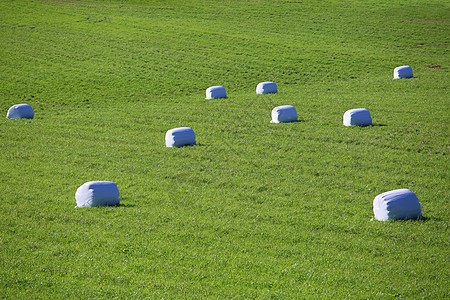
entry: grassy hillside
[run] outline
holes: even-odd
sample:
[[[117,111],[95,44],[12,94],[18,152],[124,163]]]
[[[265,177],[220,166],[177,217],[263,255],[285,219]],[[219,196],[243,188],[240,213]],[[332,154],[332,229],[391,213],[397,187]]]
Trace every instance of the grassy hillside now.
[[[11,105],[26,102],[34,108],[35,120],[0,120],[0,296],[5,299],[130,298],[292,299],[297,298],[369,299],[412,298],[440,299],[449,297],[449,244],[448,231],[449,209],[449,132],[448,67],[449,5],[444,1],[78,1],[0,1],[0,111],[5,115]],[[399,188],[410,188],[419,198],[424,216],[421,220],[373,222],[372,201],[377,194]],[[109,180],[116,182],[121,194],[121,205],[114,207],[75,209],[75,191],[84,181]],[[164,147],[165,131],[180,126],[193,127],[197,137],[197,146],[174,149]],[[346,110],[365,106],[372,113],[374,127],[343,127],[342,116]],[[270,124],[270,113],[273,107],[288,104],[297,107],[300,123]],[[206,87],[221,84],[227,88],[228,99],[205,100]],[[257,82],[276,81],[280,93],[271,95],[255,95]],[[415,77],[407,80],[392,80],[394,67],[411,64]]]

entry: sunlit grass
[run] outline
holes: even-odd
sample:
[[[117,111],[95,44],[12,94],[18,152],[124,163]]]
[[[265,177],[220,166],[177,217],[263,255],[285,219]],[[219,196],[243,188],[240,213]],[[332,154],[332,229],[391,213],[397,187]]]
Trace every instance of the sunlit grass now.
[[[448,103],[447,6],[440,1],[386,2],[342,2],[248,1],[130,1],[13,1],[1,3],[0,107],[4,113],[15,103],[29,103],[35,110],[35,120],[0,120],[0,225],[0,295],[4,298],[243,298],[445,298],[448,294]],[[373,222],[372,201],[377,194],[397,188],[409,188],[419,196],[424,218],[417,221]],[[75,191],[84,181],[109,180],[116,182],[122,195],[120,206],[75,210]],[[194,128],[198,145],[179,149],[165,148],[165,131],[182,125]],[[375,125],[363,128],[342,126],[343,112],[360,107],[369,108]],[[271,108],[286,104],[296,107],[300,122],[285,124],[270,124]],[[271,95],[255,95],[257,82],[275,80],[280,93]],[[408,80],[392,80],[394,66],[411,64],[415,77]],[[204,100],[207,86],[225,85],[228,99]]]

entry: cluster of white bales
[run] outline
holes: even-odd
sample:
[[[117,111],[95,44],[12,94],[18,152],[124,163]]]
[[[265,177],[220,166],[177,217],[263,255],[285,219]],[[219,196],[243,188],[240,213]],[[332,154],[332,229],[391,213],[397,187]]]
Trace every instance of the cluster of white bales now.
[[[420,203],[416,195],[410,189],[397,189],[377,195],[373,201],[373,209],[376,220],[384,221],[392,219],[403,219],[418,218],[422,216]],[[117,205],[120,201],[119,190],[115,182],[107,181],[91,181],[85,183],[78,188],[75,195],[77,207],[83,207],[106,206]],[[167,131],[165,137],[166,147],[179,147],[196,144],[196,138],[193,129],[189,127],[178,127]],[[372,125],[372,121],[370,113],[367,109],[363,108],[349,109],[344,113],[343,120],[343,125],[348,126],[368,126]],[[272,113],[272,123],[277,123],[296,122],[298,118],[296,110],[292,105],[284,105],[273,108]],[[8,111],[7,118],[12,119],[19,119],[24,118],[33,119],[34,115],[32,107],[27,104],[18,104],[11,107]],[[206,91],[206,99],[218,99],[227,97],[226,91],[223,86],[211,86]],[[257,85],[256,90],[256,94],[269,94],[278,92],[277,85],[273,82],[262,82]],[[411,66],[402,66],[394,69],[394,79],[409,78],[413,77]]]

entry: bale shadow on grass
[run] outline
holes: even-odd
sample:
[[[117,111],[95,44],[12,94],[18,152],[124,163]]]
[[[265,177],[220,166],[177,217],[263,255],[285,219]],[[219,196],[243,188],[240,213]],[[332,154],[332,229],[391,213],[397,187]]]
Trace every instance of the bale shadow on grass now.
[[[187,148],[198,147],[202,147],[207,146],[207,144],[201,143],[195,143],[197,144],[192,144],[186,145],[175,147],[170,147],[164,146],[164,148],[180,149]]]
[[[344,125],[345,128],[364,128],[362,129],[377,127],[383,127],[388,126],[387,124],[377,123],[373,123],[369,125],[356,125],[346,126]],[[343,124],[339,125],[342,126],[342,125]]]
[[[442,221],[442,219],[435,217],[429,217],[423,216],[418,218],[402,219],[396,219],[390,220],[388,221],[395,222],[420,222],[437,221]]]
[[[297,119],[299,120],[285,122],[281,122],[277,123],[270,121],[270,124],[284,124],[301,123],[305,122],[305,121],[301,119]]]
[[[433,217],[427,217],[422,216],[422,217],[415,219],[412,220],[419,222],[438,221],[444,221],[440,218],[436,217],[431,216]]]
[[[124,204],[120,203],[116,205],[113,206],[116,207],[124,207],[128,208],[135,207],[137,206],[134,204]]]
[[[131,208],[137,206],[134,204],[128,204],[118,203],[120,204],[112,205],[103,205],[95,206],[92,208],[102,209],[111,208],[120,207]],[[123,201],[123,199],[120,200]]]
[[[442,219],[437,217],[429,217],[424,216],[417,218],[399,219],[391,219],[384,221],[379,221],[382,222],[422,222],[420,223],[431,221],[442,221]],[[374,218],[373,218],[369,221],[378,221]]]

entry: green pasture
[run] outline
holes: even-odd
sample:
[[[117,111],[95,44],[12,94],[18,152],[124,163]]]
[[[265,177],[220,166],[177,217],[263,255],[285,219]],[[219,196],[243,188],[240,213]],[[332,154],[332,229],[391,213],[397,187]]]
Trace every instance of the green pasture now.
[[[359,1],[355,0],[295,1],[282,0],[212,1],[0,0],[0,225],[0,299],[446,299],[450,297],[449,236],[449,37],[450,3],[446,1]],[[417,220],[380,222],[373,220],[372,201],[377,194],[400,188],[410,188],[419,198],[424,218]],[[122,202],[116,207],[76,208],[75,191],[84,181],[109,180],[118,183]],[[183,125],[194,129],[198,145],[180,148],[165,148],[165,131]],[[347,109],[365,107],[372,113],[373,127],[343,127],[341,118]],[[271,125],[271,108],[287,104],[295,106],[300,122]],[[18,103],[30,103],[36,115],[33,120],[6,120],[7,108]],[[229,98],[205,100],[205,89],[214,85],[224,85]],[[263,81],[277,82],[278,94],[255,95],[256,84]],[[415,78],[393,80],[393,68],[410,64]]]

